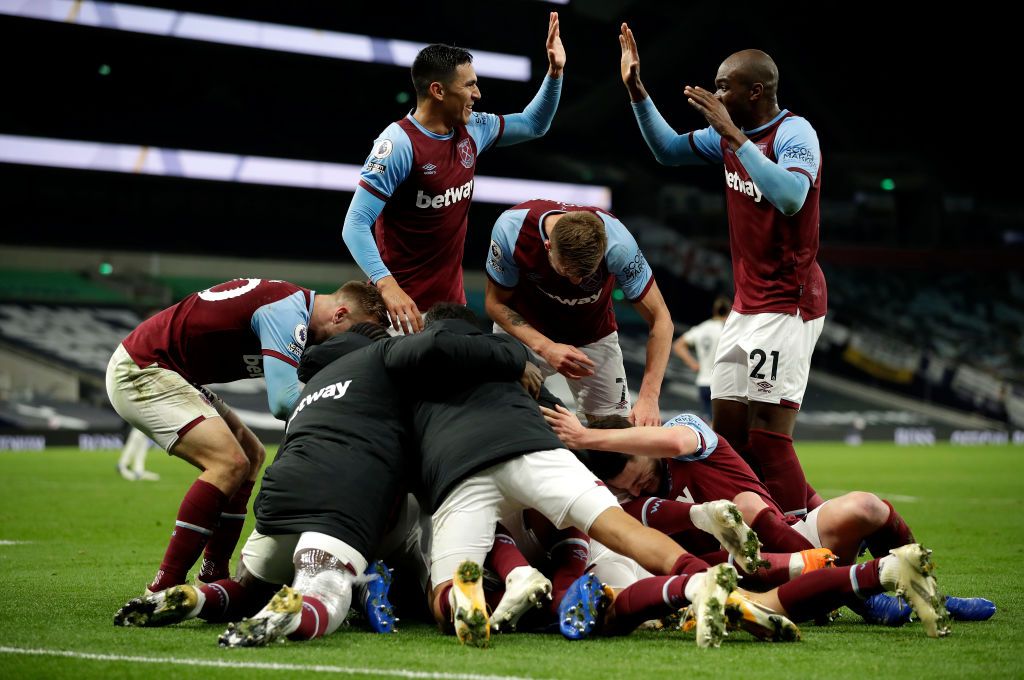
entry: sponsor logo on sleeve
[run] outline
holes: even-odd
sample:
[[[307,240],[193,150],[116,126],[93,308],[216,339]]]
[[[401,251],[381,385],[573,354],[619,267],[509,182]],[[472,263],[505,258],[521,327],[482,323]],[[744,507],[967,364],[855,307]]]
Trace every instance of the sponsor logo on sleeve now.
[[[817,162],[816,156],[812,150],[804,146],[797,145],[787,148],[782,155],[783,160],[791,160],[803,163],[814,164]]]
[[[382,139],[376,146],[373,152],[372,156],[377,159],[383,159],[389,157],[393,151],[393,142],[389,139]]]
[[[644,275],[648,268],[647,262],[641,251],[637,250],[636,254],[633,260],[624,267],[622,277],[623,282],[627,283]]]
[[[369,161],[366,166],[366,169],[368,172],[383,173],[386,171],[386,166],[380,163],[373,161]]]

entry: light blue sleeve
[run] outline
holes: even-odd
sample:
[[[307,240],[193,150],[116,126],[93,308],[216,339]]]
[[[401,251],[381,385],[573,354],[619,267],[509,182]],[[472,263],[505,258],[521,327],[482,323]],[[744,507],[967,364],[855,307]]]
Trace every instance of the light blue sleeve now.
[[[498,146],[507,146],[541,137],[548,131],[555,115],[559,102],[562,83],[562,77],[554,78],[550,76],[546,76],[534,98],[521,113],[504,115],[504,131],[498,141]]]
[[[680,426],[689,428],[696,433],[701,444],[699,449],[693,454],[677,456],[673,459],[686,462],[690,462],[704,459],[711,455],[717,448],[719,441],[718,435],[712,430],[710,426],[697,416],[689,413],[684,413],[676,416],[665,423],[662,427],[673,427]]]
[[[529,211],[525,209],[506,211],[500,215],[492,230],[490,247],[486,265],[486,271],[489,277],[497,284],[506,288],[512,288],[517,285],[519,278],[519,269],[514,260],[514,250],[524,221]]]
[[[467,131],[473,139],[476,144],[478,154],[488,150],[503,136],[504,121],[502,116],[490,113],[474,112],[471,116],[467,125]]]
[[[343,239],[354,260],[367,276],[375,283],[384,277],[389,276],[390,272],[382,260],[372,234],[372,227],[385,205],[385,201],[360,186],[356,190],[345,218],[343,228]]]
[[[603,213],[599,215],[604,222],[607,238],[606,260],[609,271],[616,277],[617,283],[629,302],[637,302],[642,297],[649,287],[653,274],[635,239],[622,222],[611,216]]]
[[[408,176],[412,169],[413,155],[412,143],[405,131],[396,123],[391,123],[375,141],[373,149],[364,163],[360,176],[359,184],[384,201],[388,200],[397,188]]]
[[[807,173],[811,182],[817,177],[820,168],[821,158],[820,146],[816,133],[807,120],[797,116],[791,116],[781,123],[775,138],[774,149],[779,165],[789,170],[795,170]]]
[[[721,162],[722,158],[718,134],[710,127],[680,136],[665,120],[653,103],[653,99],[649,97],[641,101],[632,104],[633,110],[643,136],[658,162],[665,165],[678,165],[695,164],[701,162]]]
[[[288,297],[263,306],[254,313],[251,322],[252,329],[260,339],[270,409],[274,416],[283,420],[287,418],[299,393],[299,383],[296,371],[305,344],[309,320],[309,314],[303,292],[296,292]]]
[[[280,420],[287,420],[295,405],[300,395],[301,387],[295,368],[285,362],[270,356],[264,356],[263,360],[264,370],[264,375],[267,386],[269,407],[272,414]]]
[[[768,201],[786,216],[795,214],[803,205],[810,187],[810,179],[800,172],[791,171],[767,158],[752,141],[748,140],[735,153],[757,187]]]

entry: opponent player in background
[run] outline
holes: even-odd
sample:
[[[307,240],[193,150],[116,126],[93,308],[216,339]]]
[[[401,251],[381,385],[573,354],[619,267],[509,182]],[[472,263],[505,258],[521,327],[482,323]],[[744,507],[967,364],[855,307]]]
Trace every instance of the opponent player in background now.
[[[672,351],[685,365],[696,373],[695,383],[703,410],[703,416],[711,421],[711,377],[719,340],[725,320],[731,309],[731,302],[728,298],[719,296],[713,303],[711,317],[683,333],[672,345]],[[693,346],[696,358],[690,350],[690,346]]]
[[[812,352],[823,327],[827,301],[825,279],[816,260],[819,238],[819,196],[821,176],[821,153],[815,131],[807,120],[777,106],[778,69],[767,53],[750,49],[731,54],[718,68],[714,94],[700,87],[684,87],[689,103],[708,120],[708,127],[678,136],[654,106],[641,81],[638,51],[632,31],[623,23],[620,36],[621,74],[644,138],[660,164],[677,165],[705,162],[724,165],[727,208],[735,292],[734,305],[721,334],[711,384],[714,426],[744,454],[755,456],[756,467],[785,513],[799,516],[807,512],[806,481],[794,448],[792,434],[807,382]]]
[[[670,350],[673,329],[670,314],[648,264],[632,235],[616,217],[598,208],[538,199],[517,205],[502,214],[493,227],[488,259],[485,307],[497,330],[506,332],[524,343],[539,361],[546,378],[557,372],[565,376],[580,411],[589,418],[614,414],[627,416],[638,425],[658,425],[661,421],[658,399]],[[616,283],[649,327],[645,369],[636,404],[631,407],[611,294]]]
[[[321,342],[360,321],[385,321],[386,313],[378,289],[356,280],[325,296],[287,282],[251,278],[233,280],[194,294],[143,322],[116,349],[106,370],[107,395],[118,414],[168,452],[202,470],[183,499],[164,558],[148,590],[153,593],[184,582],[188,571],[205,549],[205,557],[198,579],[208,582],[227,576],[229,561],[245,519],[247,503],[265,456],[263,445],[221,399],[201,385],[260,377],[266,378],[270,410],[279,419],[287,418],[301,390],[295,370],[305,346]]]
[[[415,57],[411,72],[417,100],[416,110],[389,126],[376,138],[344,221],[343,238],[356,263],[381,290],[395,331],[418,332],[424,327],[421,313],[436,302],[449,301],[465,302],[462,267],[469,206],[473,191],[477,155],[495,146],[506,146],[541,137],[549,128],[557,108],[566,58],[559,34],[558,13],[551,12],[547,40],[548,72],[537,95],[522,112],[504,116],[473,111],[481,95],[470,52],[462,48],[439,44],[428,45]]]

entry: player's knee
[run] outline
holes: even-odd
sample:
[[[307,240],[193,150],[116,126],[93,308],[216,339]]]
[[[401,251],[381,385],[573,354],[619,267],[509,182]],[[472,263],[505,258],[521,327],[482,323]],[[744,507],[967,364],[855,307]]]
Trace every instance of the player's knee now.
[[[257,471],[263,466],[266,456],[266,450],[262,443],[253,433],[247,432],[240,442],[243,452],[248,462],[249,471]]]
[[[240,446],[236,444],[234,447],[228,447],[217,455],[211,468],[218,474],[236,485],[241,484],[248,476],[250,469],[249,460]]]
[[[736,495],[733,500],[743,517],[745,522],[750,524],[763,509],[768,507],[764,501],[758,494],[749,491],[745,491]]]
[[[886,522],[889,512],[889,508],[879,497],[872,493],[857,491],[846,495],[846,502],[849,514],[860,524],[872,527],[880,527]]]

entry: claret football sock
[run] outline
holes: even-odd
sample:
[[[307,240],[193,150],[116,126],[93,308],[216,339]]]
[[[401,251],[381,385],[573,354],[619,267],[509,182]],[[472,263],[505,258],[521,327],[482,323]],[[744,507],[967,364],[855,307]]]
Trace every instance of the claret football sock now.
[[[750,429],[749,434],[749,449],[752,456],[756,457],[760,465],[763,480],[772,496],[787,515],[801,515],[806,514],[807,489],[805,476],[794,448],[792,436],[761,429]]]
[[[873,533],[864,539],[873,557],[882,557],[888,554],[891,549],[916,542],[909,527],[900,515],[887,500],[882,500],[889,509],[889,514],[885,524]]]
[[[788,524],[771,508],[766,507],[760,511],[751,524],[751,528],[756,532],[764,548],[776,552],[797,552],[815,547],[806,538],[796,531]]]
[[[230,571],[230,559],[237,543],[247,514],[247,506],[255,482],[246,480],[226,503],[219,518],[219,522],[205,548],[203,563],[198,577],[201,582],[208,583],[229,577]]]
[[[805,621],[824,615],[850,602],[857,603],[869,596],[885,591],[880,579],[880,560],[876,559],[848,567],[818,570],[801,576],[779,587],[777,594],[787,616],[794,621]]]
[[[186,494],[180,506],[171,539],[156,577],[148,587],[153,593],[171,586],[185,583],[187,572],[196,561],[213,532],[222,510],[228,499],[216,486],[202,480],[196,480]]]

